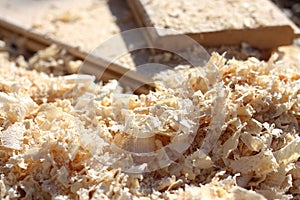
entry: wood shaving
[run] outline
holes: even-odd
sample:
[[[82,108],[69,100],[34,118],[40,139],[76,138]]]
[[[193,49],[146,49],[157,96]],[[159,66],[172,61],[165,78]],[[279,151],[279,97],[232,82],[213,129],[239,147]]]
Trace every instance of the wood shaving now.
[[[284,69],[273,56],[267,63],[251,57],[245,61],[228,60],[214,52],[205,69],[180,66],[173,71],[167,71],[157,77],[157,89],[148,94],[138,96],[124,93],[115,79],[106,84],[95,83],[92,76],[75,74],[55,77],[35,70],[19,67],[4,54],[0,54],[0,177],[0,195],[2,199],[164,199],[284,199],[299,198],[300,174],[299,154],[300,90],[300,75],[298,71]],[[138,152],[147,152],[161,148],[173,142],[178,149],[184,149],[186,140],[190,140],[188,148],[179,155],[175,156],[167,152],[158,160],[153,160],[153,165],[147,164],[144,157],[124,158],[112,148],[121,148]],[[160,166],[153,171],[139,174],[126,173],[120,170],[125,166],[132,170],[137,170]],[[163,165],[166,158],[174,161],[167,165]],[[193,130],[197,133],[195,137],[189,137]],[[135,135],[146,138],[133,139]],[[141,165],[132,166],[137,163]]]
[[[24,124],[15,123],[7,128],[5,131],[3,131],[1,139],[2,145],[4,147],[12,149],[19,150],[21,149],[21,145],[23,138],[24,133],[25,131],[25,127],[22,125]]]
[[[51,46],[45,49],[38,52],[33,56],[30,58],[28,64],[24,61],[21,65],[20,63],[19,66],[26,68],[30,70],[35,69],[36,71],[43,72],[48,74],[52,74],[56,76],[70,74],[77,73],[79,68],[82,63],[82,61],[78,60],[74,61],[70,55],[67,55],[67,53],[65,49],[56,45],[51,45]],[[23,57],[21,55],[19,59]]]

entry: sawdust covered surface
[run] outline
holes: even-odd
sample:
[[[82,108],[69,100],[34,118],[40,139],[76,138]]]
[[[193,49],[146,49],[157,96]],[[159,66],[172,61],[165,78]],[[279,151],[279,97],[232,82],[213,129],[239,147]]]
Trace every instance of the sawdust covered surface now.
[[[157,90],[147,95],[136,96],[123,93],[117,81],[111,81],[105,85],[94,83],[94,77],[86,75],[68,75],[56,77],[22,67],[17,67],[15,62],[9,61],[7,53],[2,51],[0,57],[0,193],[2,199],[24,198],[47,199],[176,199],[284,199],[299,198],[300,176],[299,148],[300,148],[299,128],[300,114],[300,73],[293,70],[282,70],[283,66],[276,65],[274,56],[266,63],[250,57],[247,61],[228,60],[217,54],[213,54],[204,71],[185,67],[178,67],[176,72],[168,71],[157,77]],[[188,150],[177,160],[168,166],[146,174],[127,174],[118,169],[103,165],[99,160],[118,160],[119,156],[109,150],[111,142],[122,143],[122,138],[128,127],[126,119],[132,118],[131,128],[138,130],[154,130],[165,137],[156,137],[155,144],[172,141],[177,127],[183,127],[182,134],[190,134],[189,130],[195,122],[199,127],[197,134]],[[143,126],[142,122],[153,123],[150,127]],[[145,144],[143,148],[150,148],[151,144]],[[167,117],[180,114],[180,117]]]
[[[162,2],[158,0],[137,0],[143,7],[145,11],[144,20],[148,26],[153,26],[163,28],[170,28],[179,32],[177,34],[192,33],[214,32],[217,31],[236,29],[250,29],[269,26],[276,26],[290,24],[285,16],[270,2],[266,0],[213,0],[215,1],[205,0],[199,1],[195,0],[187,1],[181,0],[177,1],[167,0]]]
[[[124,1],[112,0],[108,1],[104,0],[87,0],[83,1],[79,0],[66,0],[62,1],[58,0],[48,1],[43,1],[29,0],[25,2],[21,2],[17,0],[2,0],[0,3],[0,10],[2,14],[1,19],[48,38],[62,43],[75,48],[79,48],[80,51],[86,52],[90,52],[100,45],[101,43],[124,30],[128,30],[136,27],[135,23],[129,9]]]

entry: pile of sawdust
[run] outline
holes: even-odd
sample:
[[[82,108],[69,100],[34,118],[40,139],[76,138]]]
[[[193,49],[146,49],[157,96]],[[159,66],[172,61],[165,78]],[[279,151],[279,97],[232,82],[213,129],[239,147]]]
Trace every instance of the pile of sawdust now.
[[[113,80],[105,85],[94,83],[94,77],[87,75],[71,75],[54,77],[44,73],[17,67],[15,62],[9,61],[7,53],[0,54],[0,180],[0,195],[2,199],[22,198],[47,199],[138,199],[179,199],[282,199],[299,198],[300,176],[300,140],[299,133],[300,111],[300,74],[293,70],[283,70],[281,66],[275,63],[273,57],[266,63],[250,57],[247,61],[228,60],[217,54],[213,54],[206,67],[198,68],[178,67],[175,71],[167,71],[157,77],[157,90],[146,95],[137,95],[124,94],[117,81]],[[190,145],[180,155],[173,157],[168,153],[162,160],[144,161],[135,154],[121,155],[115,148],[138,153],[155,152],[173,143],[179,148],[185,145],[184,139],[189,139]],[[163,162],[168,159],[173,161],[162,167]],[[145,173],[127,173],[136,170]],[[138,135],[141,139],[133,139]]]

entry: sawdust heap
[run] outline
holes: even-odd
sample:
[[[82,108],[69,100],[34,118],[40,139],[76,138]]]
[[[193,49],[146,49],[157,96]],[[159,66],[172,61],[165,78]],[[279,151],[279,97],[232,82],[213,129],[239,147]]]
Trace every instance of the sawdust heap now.
[[[272,59],[266,63],[250,57],[247,61],[228,60],[217,54],[213,54],[205,69],[178,68],[176,73],[169,71],[157,78],[157,91],[139,96],[124,94],[117,81],[112,81],[104,85],[94,83],[94,77],[86,75],[71,75],[55,77],[39,72],[18,67],[9,58],[5,52],[0,54],[0,195],[2,199],[20,198],[49,199],[140,199],[176,199],[180,197],[184,199],[287,199],[300,197],[300,150],[299,124],[300,120],[300,74],[292,70],[284,71]],[[142,146],[137,147],[139,151],[153,149],[170,142],[179,135],[189,135],[195,124],[200,128],[187,151],[178,159],[169,166],[144,174],[127,174],[116,168],[102,165],[101,159],[111,160],[117,167],[119,157],[109,148],[112,142],[126,148],[128,137],[135,133],[128,130],[156,131],[157,137]]]

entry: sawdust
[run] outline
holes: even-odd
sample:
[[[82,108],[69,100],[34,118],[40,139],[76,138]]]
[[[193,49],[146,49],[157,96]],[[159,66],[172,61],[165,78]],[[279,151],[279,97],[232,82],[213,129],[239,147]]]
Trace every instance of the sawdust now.
[[[300,73],[294,70],[285,70],[277,64],[278,60],[274,55],[267,63],[250,57],[247,61],[227,60],[223,57],[214,53],[205,68],[190,68],[186,66],[177,67],[175,71],[167,71],[156,77],[157,83],[156,91],[140,96],[124,94],[117,81],[113,80],[105,85],[94,82],[94,77],[87,75],[69,75],[54,77],[44,73],[17,67],[15,62],[11,61],[5,52],[0,52],[0,172],[1,199],[23,198],[60,199],[179,199],[284,199],[299,198],[299,152],[294,150],[300,147],[299,131],[300,111]],[[188,149],[171,164],[148,173],[136,174],[124,173],[116,166],[123,168],[132,161],[118,162],[121,158],[112,151],[112,143],[125,149],[140,152],[146,152],[161,148],[179,136],[189,136],[196,124],[199,128]],[[134,134],[149,135],[149,143],[144,140],[129,140]],[[111,166],[106,166],[103,160],[111,162]],[[180,147],[182,140],[178,140],[176,144]],[[153,140],[150,133],[154,134]],[[151,166],[142,165],[146,168]]]

